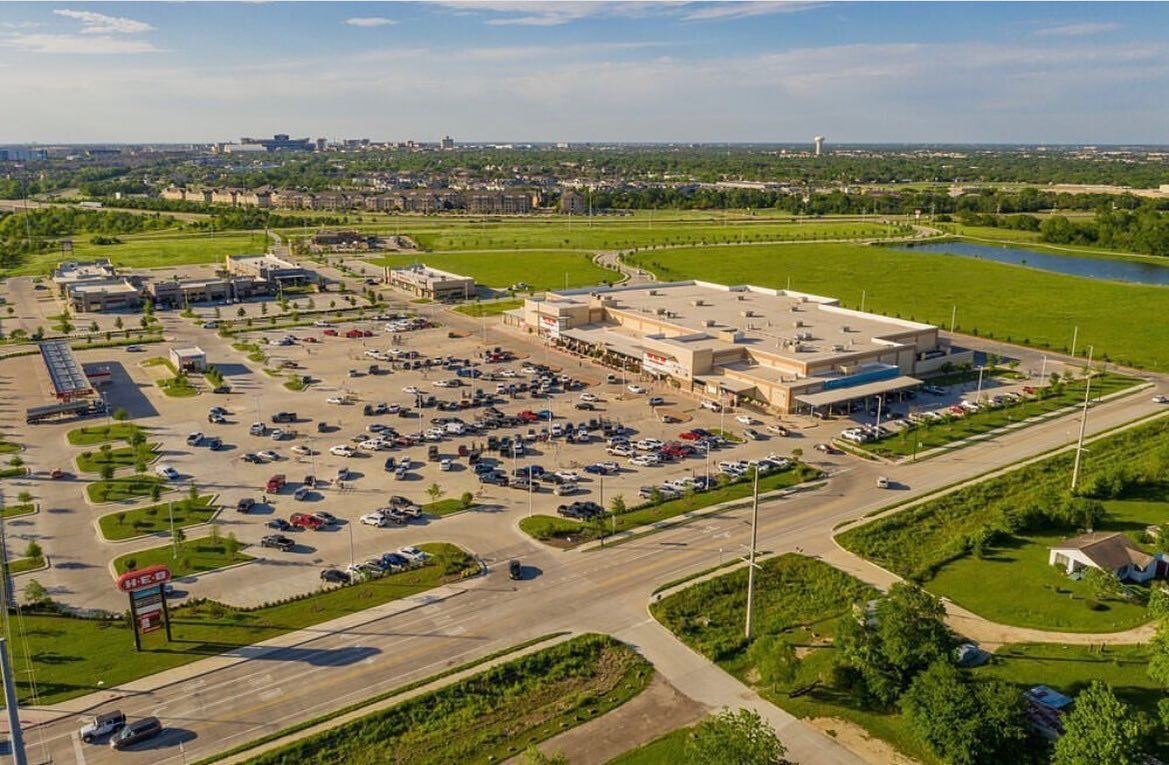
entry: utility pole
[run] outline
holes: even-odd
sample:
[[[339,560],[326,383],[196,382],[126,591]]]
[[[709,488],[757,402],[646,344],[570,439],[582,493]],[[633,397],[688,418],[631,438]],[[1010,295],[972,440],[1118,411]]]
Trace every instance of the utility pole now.
[[[1078,337],[1078,325],[1074,327],[1072,344],[1071,347],[1071,356],[1074,358],[1076,354],[1076,349]]]
[[[950,330],[952,334],[955,332],[956,324],[956,303],[952,309],[951,328]]]
[[[173,500],[168,503],[168,510],[170,530],[172,541],[172,557],[176,559],[178,554],[177,545],[177,538],[175,534],[173,511]]]
[[[0,636],[0,673],[3,679],[5,704],[7,713],[10,731],[10,740],[14,765],[27,765],[27,758],[24,745],[15,690],[15,681],[12,673],[8,655],[6,638]]]
[[[1074,493],[1078,482],[1086,428],[1086,423],[1090,393],[1091,379],[1090,368],[1094,347],[1089,345],[1088,364],[1088,374],[1086,382],[1085,395],[1079,433],[1074,462],[1070,490]]]
[[[745,631],[745,636],[749,640],[752,634],[753,593],[756,567],[755,559],[757,538],[758,520],[759,476],[759,471],[757,466],[754,472],[751,541],[747,560],[749,568]]]

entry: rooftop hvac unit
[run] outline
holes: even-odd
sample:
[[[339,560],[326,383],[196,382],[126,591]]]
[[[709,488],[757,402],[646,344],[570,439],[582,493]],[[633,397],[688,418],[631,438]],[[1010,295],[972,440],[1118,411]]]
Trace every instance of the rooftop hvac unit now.
[[[843,333],[848,333],[852,330],[851,329],[849,325],[843,325],[841,329]]]
[[[739,301],[743,301],[747,300],[745,295],[740,293],[736,295],[737,300]]]
[[[841,344],[837,344],[833,345],[833,351],[837,352],[841,352],[845,350],[845,346]]]
[[[704,305],[704,301],[701,299],[695,299],[691,301],[691,305],[697,307],[701,307]]]
[[[659,294],[657,289],[651,289],[649,290],[648,291],[648,295],[651,296],[656,296]]]
[[[660,308],[654,308],[654,313],[659,316],[666,315],[667,313],[666,309],[658,307]]]
[[[807,303],[808,301],[808,297],[806,296],[801,296],[800,299],[800,303]]]
[[[801,320],[795,320],[792,325],[796,328],[800,328],[804,326],[804,322]]]
[[[702,326],[707,327],[711,327],[715,326],[715,320],[711,319],[704,319],[702,322]]]
[[[753,316],[753,311],[751,310],[745,310],[740,312],[740,315],[743,317],[748,318]]]
[[[792,350],[797,353],[801,352],[805,349],[800,343],[796,342],[792,344]]]

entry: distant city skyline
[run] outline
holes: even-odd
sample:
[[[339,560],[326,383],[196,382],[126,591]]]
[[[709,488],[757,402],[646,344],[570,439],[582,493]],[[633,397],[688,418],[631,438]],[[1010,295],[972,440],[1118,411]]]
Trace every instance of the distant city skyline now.
[[[0,144],[40,143],[237,141],[243,135],[438,141],[448,133],[458,141],[567,142],[813,143],[815,135],[827,136],[826,146],[863,143],[1169,144],[1169,6],[1162,3],[847,3],[647,2],[221,3],[6,3],[0,26]]]

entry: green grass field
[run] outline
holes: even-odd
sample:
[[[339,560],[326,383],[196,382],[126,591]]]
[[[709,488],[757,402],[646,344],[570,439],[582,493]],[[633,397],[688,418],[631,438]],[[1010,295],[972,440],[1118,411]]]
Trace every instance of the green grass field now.
[[[175,529],[208,522],[219,508],[211,503],[212,495],[202,495],[194,505],[188,499],[108,514],[99,518],[99,526],[106,540],[118,540],[132,538],[148,534],[170,531],[172,518]]]
[[[176,578],[210,571],[239,563],[251,561],[255,558],[240,551],[246,546],[225,537],[203,537],[178,543],[176,550],[169,544],[120,556],[113,561],[116,571],[120,573],[157,564],[166,564]]]
[[[682,763],[686,754],[686,745],[691,727],[677,729],[641,746],[631,750],[609,761],[608,765],[662,765],[668,763]]]
[[[592,261],[589,252],[552,251],[443,253],[388,256],[368,261],[381,266],[403,266],[421,262],[438,269],[474,277],[479,284],[504,289],[521,282],[527,283],[531,289],[538,290],[564,288],[566,280],[569,287],[595,285],[605,281],[617,281],[620,277],[619,273],[598,267]]]
[[[438,765],[499,762],[557,734],[611,711],[642,691],[653,677],[653,667],[627,646],[607,636],[588,634],[513,660],[470,677],[253,758],[253,765],[290,765],[311,762],[320,765],[385,762],[387,753],[393,751],[392,761],[404,765]]]
[[[76,446],[90,446],[118,440],[129,441],[133,434],[140,431],[145,432],[141,427],[131,423],[114,423],[114,424],[90,426],[74,429],[68,432],[66,436],[69,444]]]
[[[88,450],[79,454],[76,459],[79,472],[99,473],[104,465],[109,464],[116,469],[133,468],[139,458],[147,465],[157,458],[157,451],[161,444],[156,442],[143,444],[136,448],[130,446],[112,449],[107,452],[100,450]]]
[[[489,316],[496,316],[511,310],[522,307],[524,301],[519,299],[504,299],[489,302],[468,304],[455,307],[455,311],[475,318]]]
[[[1109,632],[1125,630],[1146,623],[1150,617],[1142,602],[1112,598],[1097,602],[1086,582],[1072,580],[1048,564],[1049,547],[1073,534],[1059,533],[1012,535],[985,556],[965,556],[945,565],[926,585],[931,592],[949,598],[960,605],[993,621],[1026,627],[1074,632]],[[1127,499],[1104,502],[1110,516],[1095,530],[1126,532],[1138,537],[1148,525],[1169,523],[1169,486],[1150,491],[1161,498],[1154,500]],[[1140,545],[1148,551],[1155,551],[1152,546]]]
[[[352,586],[329,589],[291,602],[245,611],[212,602],[172,609],[174,642],[167,642],[162,631],[143,636],[143,651],[127,662],[127,651],[133,651],[133,641],[128,626],[121,620],[84,619],[51,615],[23,614],[25,638],[14,651],[13,661],[24,670],[27,655],[32,657],[40,703],[51,704],[113,686],[322,623],[430,589],[478,570],[476,562],[461,549],[443,542],[418,545],[434,556],[431,565],[366,581]],[[22,702],[29,703],[31,689],[22,670],[17,689]]]
[[[104,480],[95,481],[86,487],[86,491],[91,501],[98,503],[116,501],[150,495],[154,485],[159,485],[164,493],[172,488],[156,476],[150,475],[134,475],[126,477],[116,477],[108,481]]]
[[[1092,344],[1096,360],[1108,360],[1158,371],[1169,371],[1169,322],[1133,319],[1159,316],[1169,299],[1168,288],[1097,281],[974,259],[847,244],[809,244],[785,246],[708,247],[641,253],[626,260],[654,272],[661,280],[699,278],[725,284],[753,284],[790,289],[839,298],[845,307],[858,309],[863,289],[868,311],[950,327],[951,311],[957,305],[957,330],[961,332],[1066,352],[1078,325],[1078,351],[1083,355]]]
[[[64,257],[58,252],[47,253],[30,258],[24,264],[1,274],[7,276],[47,274],[60,260],[79,259],[110,258],[115,265],[130,268],[155,268],[210,263],[222,263],[226,255],[263,252],[266,248],[264,232],[226,232],[213,234],[168,232],[153,232],[139,235],[118,235],[123,244],[102,246],[90,244],[88,235],[75,236],[73,252]]]
[[[1028,508],[1050,506],[1067,488],[1074,456],[1065,452],[845,531],[836,538],[842,546],[903,576],[922,581],[927,589],[994,621],[1036,628],[1074,632],[1117,631],[1145,623],[1150,618],[1140,603],[1114,597],[1098,599],[1087,582],[1071,580],[1047,565],[1049,544],[1077,535],[1077,530],[1039,523],[1028,526],[1009,520]],[[1134,476],[1148,476],[1162,465],[1158,447],[1169,433],[1169,419],[1163,419],[1088,443],[1080,486],[1088,489],[1122,469]],[[1103,501],[1107,514],[1095,530],[1127,533],[1138,546],[1147,525],[1169,523],[1169,483],[1149,480],[1129,487],[1121,498]],[[988,539],[979,554],[973,540]]]
[[[428,251],[558,249],[607,250],[655,246],[670,246],[773,241],[810,241],[832,239],[862,239],[885,238],[900,234],[896,228],[876,222],[785,222],[744,220],[735,222],[653,221],[648,218],[593,220],[592,224],[579,218],[558,217],[554,219],[517,222],[435,226],[408,226],[401,230]]]

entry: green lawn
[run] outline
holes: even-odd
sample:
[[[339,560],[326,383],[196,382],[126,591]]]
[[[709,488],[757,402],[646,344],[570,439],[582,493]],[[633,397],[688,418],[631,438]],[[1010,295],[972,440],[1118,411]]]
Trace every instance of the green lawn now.
[[[135,475],[127,477],[116,477],[108,481],[103,480],[95,481],[86,487],[87,494],[92,502],[105,502],[118,501],[143,496],[150,496],[153,485],[159,485],[163,492],[173,489],[159,478],[151,475]]]
[[[609,761],[608,765],[662,765],[668,763],[682,763],[686,754],[686,743],[692,728],[687,727],[677,729],[641,746],[631,750]]]
[[[466,509],[471,506],[465,506],[460,499],[450,498],[438,500],[430,503],[426,503],[421,506],[424,513],[433,516],[443,516]]]
[[[129,441],[135,432],[145,432],[141,427],[131,423],[115,423],[106,425],[88,426],[69,431],[66,436],[69,443],[75,446],[89,446],[119,440]]]
[[[1148,617],[1139,604],[1111,598],[1093,607],[1088,586],[1059,574],[1047,565],[1047,546],[1077,534],[1077,529],[1026,524],[1024,510],[1050,507],[1067,488],[1074,456],[1066,452],[969,486],[843,532],[836,539],[844,547],[906,577],[922,581],[926,588],[994,621],[1046,629],[1073,631],[1118,631],[1146,622]],[[1169,420],[1165,418],[1091,442],[1083,460],[1080,486],[1088,491],[1122,472],[1145,483],[1132,483],[1119,498],[1103,501],[1107,514],[1095,530],[1128,532],[1137,542],[1147,525],[1169,523],[1169,485],[1163,478],[1167,456],[1162,446],[1169,435]],[[981,555],[977,554],[975,540],[983,540]]]
[[[8,561],[7,566],[10,574],[17,574],[41,568],[46,564],[43,555],[36,557],[24,557],[18,558]]]
[[[159,379],[156,383],[166,396],[179,398],[192,397],[198,395],[198,390],[187,380],[176,378]]]
[[[420,225],[416,222],[401,232],[409,235],[425,249],[431,251],[470,250],[574,249],[593,250],[631,249],[635,247],[743,243],[766,241],[809,241],[829,239],[859,239],[882,238],[898,235],[896,228],[876,222],[844,222],[818,221],[786,222],[768,221],[704,222],[655,219],[644,216],[640,219],[593,219],[592,224],[580,218],[559,217],[555,219],[455,225]]]
[[[1142,602],[1110,598],[1098,603],[1084,581],[1075,581],[1048,565],[1048,548],[1068,537],[1071,532],[1042,534],[1011,535],[984,557],[966,556],[944,566],[927,584],[929,590],[996,622],[1043,629],[1076,632],[1108,632],[1125,630],[1146,623],[1150,618]],[[1118,500],[1104,502],[1110,515],[1097,531],[1123,531],[1138,537],[1148,525],[1169,523],[1169,490],[1169,485],[1151,493],[1160,494],[1161,500]],[[1155,551],[1152,545],[1142,545],[1147,551]]]
[[[799,649],[801,656],[793,683],[777,687],[760,686],[749,650],[751,643],[743,636],[748,572],[743,568],[700,583],[651,604],[651,614],[683,641],[777,705],[800,718],[841,717],[865,728],[873,735],[888,742],[901,751],[927,764],[938,761],[915,740],[899,714],[875,710],[866,705],[853,690],[834,684],[832,639],[842,619],[852,618],[852,604],[873,598],[875,591],[858,580],[819,561],[795,554],[787,554],[764,560],[756,574],[754,639],[772,635]],[[819,682],[805,694],[794,698],[788,692]]]
[[[210,521],[219,507],[211,504],[212,495],[202,495],[194,505],[187,499],[170,503],[161,503],[147,507],[107,514],[99,518],[99,524],[103,536],[108,540],[121,540],[170,530],[172,518],[175,528],[181,528]]]
[[[467,304],[456,307],[454,311],[473,317],[496,316],[508,311],[522,307],[524,301],[520,299],[505,299],[487,302]]]
[[[22,447],[18,444],[6,441],[0,441],[0,454],[13,453],[21,450]]]
[[[127,554],[116,558],[113,563],[118,573],[159,564],[166,564],[176,578],[210,571],[254,559],[241,551],[245,546],[226,537],[202,537],[177,544],[177,556],[171,544]]]
[[[726,284],[750,284],[791,289],[839,298],[845,307],[858,308],[864,289],[867,310],[949,327],[952,309],[957,306],[957,331],[1066,352],[1078,325],[1080,354],[1093,345],[1096,360],[1108,360],[1158,371],[1169,371],[1169,322],[1132,320],[1136,317],[1159,316],[1169,297],[1169,288],[1108,282],[1049,273],[1023,267],[945,255],[848,244],[809,244],[796,246],[755,246],[683,249],[640,253],[628,260],[657,274],[661,280],[699,278]],[[905,274],[913,273],[911,286]]]
[[[129,446],[112,449],[107,452],[102,450],[84,451],[77,456],[76,460],[79,471],[91,473],[99,473],[104,465],[108,464],[113,465],[115,469],[133,468],[140,457],[147,465],[156,459],[160,443],[151,443],[141,444],[137,448]]]
[[[1058,390],[1035,398],[1027,398],[1020,402],[993,409],[985,408],[981,411],[940,422],[914,425],[879,441],[862,444],[849,444],[853,448],[888,457],[904,457],[914,453],[915,441],[919,452],[985,433],[1043,414],[1083,403],[1086,383],[1081,379],[1060,386]],[[1091,395],[1093,400],[1142,383],[1139,379],[1117,374],[1107,373],[1093,377]]]
[[[183,233],[175,231],[117,235],[123,244],[111,245],[93,245],[87,236],[73,237],[74,249],[68,258],[79,260],[110,258],[115,265],[130,268],[176,267],[193,264],[223,262],[226,255],[263,252],[266,248],[264,232]],[[19,267],[2,272],[8,276],[48,274],[58,261],[63,259],[59,252],[54,251],[27,258]]]
[[[387,256],[368,261],[380,266],[404,266],[419,262],[438,269],[474,277],[479,284],[504,289],[524,281],[532,290],[563,289],[567,280],[568,287],[577,287],[615,281],[620,278],[620,273],[598,267],[592,262],[590,253],[549,250],[516,252],[492,251],[457,253],[435,253]]]
[[[252,765],[290,765],[310,762],[320,765],[385,762],[387,753],[393,751],[393,761],[402,765],[447,765],[451,763],[485,763],[502,761],[539,742],[613,710],[641,692],[653,678],[653,667],[627,646],[607,636],[588,634],[513,660],[470,677],[253,758]]]
[[[521,530],[539,540],[556,540],[560,546],[574,546],[615,533],[654,523],[717,504],[751,496],[754,487],[749,479],[704,492],[697,492],[655,504],[634,505],[632,498],[626,500],[632,508],[624,513],[588,523],[554,516],[538,515],[522,519],[519,525]],[[819,472],[803,464],[791,469],[759,478],[761,493],[789,487],[818,476]]]
[[[110,687],[328,621],[427,590],[477,571],[479,566],[461,549],[443,542],[418,545],[435,556],[430,565],[340,588],[333,588],[288,603],[251,610],[240,610],[212,602],[172,609],[174,641],[168,644],[162,631],[143,636],[143,651],[127,662],[127,651],[132,651],[133,642],[128,626],[122,621],[29,614],[23,615],[26,642],[14,650],[14,661],[25,667],[26,655],[32,655],[40,703],[52,704]],[[23,673],[17,687],[22,702],[28,703],[31,690]]]
[[[33,503],[21,503],[23,504],[7,505],[0,509],[0,514],[3,518],[7,519],[21,516],[31,514],[36,511]]]

